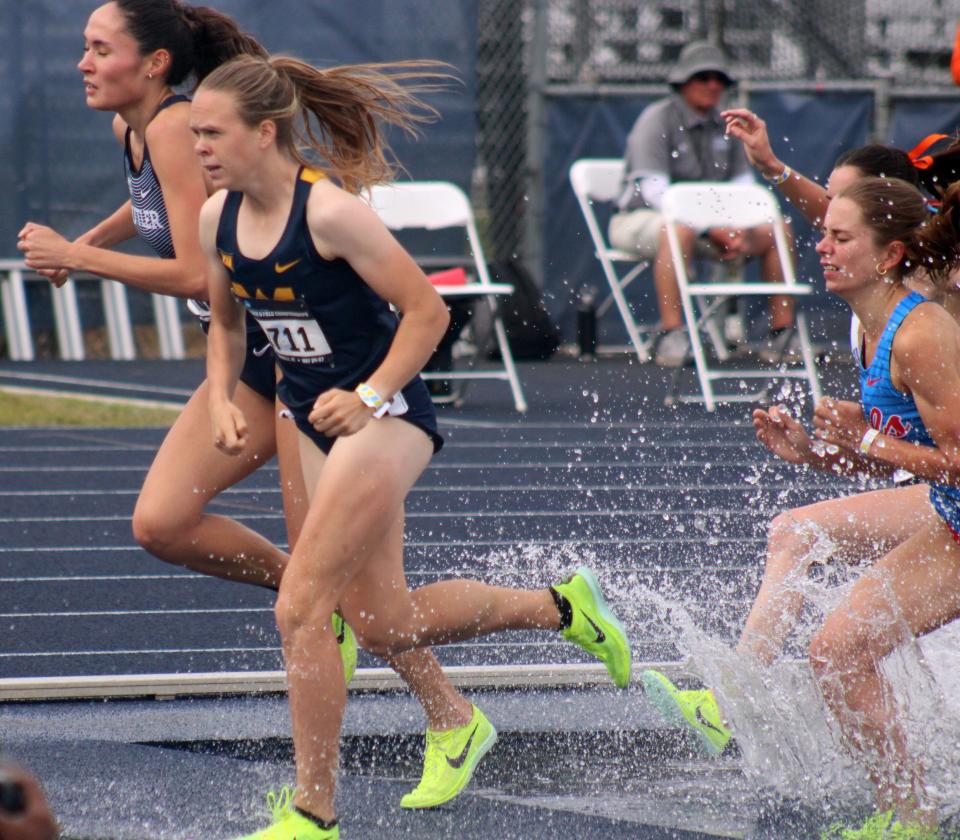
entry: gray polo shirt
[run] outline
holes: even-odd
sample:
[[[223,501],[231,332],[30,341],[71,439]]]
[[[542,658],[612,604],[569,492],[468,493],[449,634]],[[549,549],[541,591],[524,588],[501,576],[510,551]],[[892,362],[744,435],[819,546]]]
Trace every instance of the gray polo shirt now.
[[[670,183],[686,181],[729,181],[744,175],[750,176],[750,168],[741,143],[725,136],[725,125],[717,108],[703,116],[688,106],[678,92],[677,93],[652,103],[642,111],[628,136],[625,155],[626,163],[624,190],[618,203],[621,210],[633,210],[650,206],[640,192],[640,180],[650,176],[665,177]]]

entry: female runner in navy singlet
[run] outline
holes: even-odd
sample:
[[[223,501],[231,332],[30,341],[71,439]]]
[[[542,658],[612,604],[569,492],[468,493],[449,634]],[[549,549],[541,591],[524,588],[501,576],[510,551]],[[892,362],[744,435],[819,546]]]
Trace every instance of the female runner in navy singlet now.
[[[216,443],[225,452],[243,455],[255,430],[233,398],[242,358],[245,312],[254,315],[271,338],[283,376],[277,388],[300,435],[301,464],[311,498],[310,509],[280,586],[276,609],[287,669],[297,777],[296,795],[272,800],[274,824],[250,837],[259,840],[327,840],[340,836],[334,806],[340,732],[345,696],[329,615],[337,603],[366,648],[382,656],[505,629],[553,629],[603,661],[618,686],[627,686],[630,670],[630,645],[589,570],[583,567],[566,582],[539,590],[504,589],[466,580],[450,580],[409,591],[403,569],[404,498],[442,442],[420,370],[444,333],[449,318],[444,303],[419,268],[356,191],[392,177],[378,121],[412,128],[420,103],[397,81],[421,65],[317,69],[293,59],[243,57],[218,68],[200,84],[190,115],[198,154],[214,186],[226,188],[209,198],[200,216],[201,242],[208,261],[212,315],[208,352],[209,399]],[[487,746],[492,731],[479,719],[466,738],[441,760],[447,766],[470,764],[470,744]],[[321,172],[298,149],[307,145],[326,163]],[[389,304],[403,314],[399,323]]]
[[[240,54],[266,55],[264,48],[227,16],[207,7],[194,7],[171,0],[113,0],[93,11],[84,30],[84,54],[78,66],[83,76],[88,107],[114,112],[113,131],[123,150],[130,200],[72,243],[47,226],[29,222],[20,233],[19,246],[29,267],[42,271],[56,283],[65,282],[68,271],[83,271],[115,279],[137,289],[191,299],[190,308],[202,319],[209,319],[207,280],[196,227],[201,208],[211,189],[194,151],[188,122],[189,98],[174,94],[173,87],[201,79],[215,67]],[[243,458],[228,457],[211,444],[208,383],[201,384],[167,435],[146,477],[133,517],[134,536],[145,549],[162,560],[213,576],[277,589],[289,556],[240,522],[205,511],[211,500],[278,455],[289,545],[294,546],[308,505],[298,461],[296,432],[290,423],[277,423],[275,357],[256,323],[250,320],[245,332],[242,372],[233,398],[251,424]],[[399,655],[388,660],[422,703],[428,719],[428,741],[464,732],[479,712],[451,685],[428,648]],[[403,800],[404,807],[431,807],[458,794],[469,778],[449,775],[425,780]],[[335,615],[348,681],[357,656],[352,634]],[[138,235],[153,247],[156,257],[124,254],[111,247]]]

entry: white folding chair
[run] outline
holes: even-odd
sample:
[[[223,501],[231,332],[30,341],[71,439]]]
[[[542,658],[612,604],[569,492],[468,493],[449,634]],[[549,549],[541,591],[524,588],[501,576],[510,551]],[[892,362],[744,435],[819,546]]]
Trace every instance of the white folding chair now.
[[[499,368],[477,370],[476,365],[477,357],[483,353],[485,342],[477,342],[477,349],[466,370],[432,371],[421,374],[425,379],[460,380],[496,379],[509,382],[516,410],[525,413],[527,406],[498,306],[498,298],[509,296],[513,291],[512,284],[492,283],[477,230],[472,209],[465,193],[454,183],[435,181],[419,181],[376,186],[371,190],[371,204],[387,227],[395,231],[407,229],[435,230],[458,227],[463,228],[473,262],[473,272],[467,271],[470,283],[435,287],[444,298],[467,297],[485,300],[490,310],[493,332],[502,363]]]
[[[612,303],[616,304],[630,340],[640,362],[648,362],[651,357],[651,346],[656,333],[655,328],[638,326],[623,290],[649,266],[649,262],[634,254],[611,247],[594,211],[593,202],[609,203],[617,200],[623,188],[624,162],[623,158],[584,158],[574,162],[569,171],[569,178],[593,242],[595,255],[600,263],[611,293],[598,307],[596,316],[601,317]],[[629,269],[618,271],[618,265],[629,264]]]
[[[713,382],[722,379],[749,379],[800,378],[807,380],[814,400],[822,395],[805,315],[797,310],[795,328],[801,348],[802,364],[791,368],[776,364],[762,368],[711,368],[708,364],[701,336],[713,320],[714,308],[705,301],[720,296],[761,296],[786,295],[798,297],[812,294],[813,286],[797,283],[783,218],[778,204],[771,191],[762,186],[713,182],[687,182],[670,186],[664,196],[662,211],[702,396],[683,396],[684,400],[703,401],[707,409],[712,411],[717,402],[753,401],[764,392],[714,393]],[[784,283],[762,282],[691,282],[676,230],[679,223],[699,229],[722,226],[745,228],[772,223],[780,264],[785,279]]]

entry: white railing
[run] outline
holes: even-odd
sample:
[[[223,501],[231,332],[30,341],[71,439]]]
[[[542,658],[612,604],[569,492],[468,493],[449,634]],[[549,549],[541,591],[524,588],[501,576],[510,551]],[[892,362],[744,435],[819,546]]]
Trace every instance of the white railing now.
[[[3,329],[7,339],[10,359],[16,361],[33,361],[35,354],[26,286],[28,282],[49,282],[46,278],[31,271],[20,259],[0,259],[0,303],[3,309]],[[137,357],[126,287],[116,281],[100,279],[100,287],[111,359],[130,360]],[[82,327],[74,279],[69,279],[60,287],[51,286],[53,312],[59,357],[65,360],[82,360],[85,356]],[[169,296],[152,294],[152,307],[158,335],[160,356],[164,359],[183,359],[185,355],[183,332],[177,300]]]

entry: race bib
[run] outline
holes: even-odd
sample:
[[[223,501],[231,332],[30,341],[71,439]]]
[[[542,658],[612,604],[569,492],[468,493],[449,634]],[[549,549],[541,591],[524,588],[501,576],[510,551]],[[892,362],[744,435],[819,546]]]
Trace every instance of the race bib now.
[[[265,306],[255,306],[252,301],[245,301],[251,314],[257,321],[272,346],[277,357],[281,359],[308,364],[323,362],[333,352],[319,324],[307,311],[304,302],[299,300],[288,303],[272,302]]]

